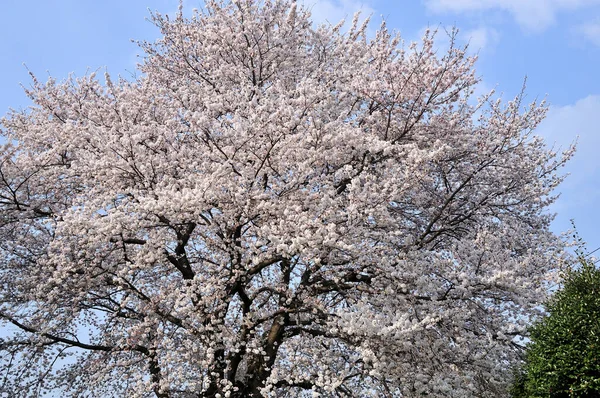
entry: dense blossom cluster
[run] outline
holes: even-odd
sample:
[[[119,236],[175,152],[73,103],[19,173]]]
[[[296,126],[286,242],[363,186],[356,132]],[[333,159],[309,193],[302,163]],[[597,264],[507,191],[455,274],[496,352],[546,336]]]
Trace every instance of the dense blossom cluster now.
[[[210,1],[190,18],[153,15],[164,37],[155,43],[141,43],[146,52],[137,80],[99,81],[94,75],[44,83],[34,80],[28,93],[34,105],[26,111],[14,111],[1,121],[5,143],[0,149],[0,317],[12,334],[0,340],[3,393],[31,396],[54,389],[65,396],[192,397],[292,397],[311,396],[436,397],[501,396],[510,382],[510,366],[520,352],[519,338],[545,292],[545,279],[561,252],[561,244],[548,230],[550,217],[544,213],[561,178],[556,171],[571,154],[556,155],[531,133],[546,114],[543,104],[523,105],[521,96],[505,104],[487,97],[474,101],[474,59],[452,43],[445,54],[437,53],[429,32],[419,44],[406,44],[383,24],[371,39],[356,17],[347,31],[340,25],[314,27],[308,11],[287,0]]]

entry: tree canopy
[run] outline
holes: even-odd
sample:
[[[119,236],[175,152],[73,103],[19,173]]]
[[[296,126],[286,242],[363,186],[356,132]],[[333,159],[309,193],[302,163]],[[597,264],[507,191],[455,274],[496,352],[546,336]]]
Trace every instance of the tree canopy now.
[[[25,397],[57,389],[63,396],[200,397],[318,396],[363,397],[497,397],[506,394],[512,365],[521,349],[514,337],[522,334],[546,294],[546,278],[562,254],[561,243],[549,230],[552,191],[562,179],[558,171],[572,152],[556,155],[533,133],[547,111],[543,103],[524,104],[522,94],[507,103],[487,97],[473,99],[477,79],[472,58],[453,41],[444,53],[436,51],[431,31],[418,43],[406,43],[383,24],[372,37],[356,16],[346,31],[341,24],[314,26],[307,10],[292,1],[210,1],[191,17],[152,15],[163,37],[154,43],[140,43],[146,54],[135,80],[87,77],[33,82],[27,92],[33,104],[28,110],[12,112],[0,121],[5,142],[0,151],[0,318],[13,333],[0,339],[1,392]]]
[[[527,350],[526,361],[520,377],[515,386],[514,397],[570,397],[590,398],[600,396],[600,270],[595,267],[594,263],[582,257],[580,267],[566,271],[563,288],[557,292],[547,304],[548,316],[535,325],[531,331],[531,342]]]

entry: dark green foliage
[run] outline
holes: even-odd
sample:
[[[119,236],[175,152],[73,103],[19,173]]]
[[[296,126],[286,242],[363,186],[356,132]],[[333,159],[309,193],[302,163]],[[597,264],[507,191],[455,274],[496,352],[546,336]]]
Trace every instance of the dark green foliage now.
[[[531,342],[528,346],[524,368],[516,375],[512,393],[514,398],[531,397],[600,397],[600,271],[592,264],[581,257],[581,267],[565,273],[563,289],[557,292],[547,305],[549,315],[531,329]]]

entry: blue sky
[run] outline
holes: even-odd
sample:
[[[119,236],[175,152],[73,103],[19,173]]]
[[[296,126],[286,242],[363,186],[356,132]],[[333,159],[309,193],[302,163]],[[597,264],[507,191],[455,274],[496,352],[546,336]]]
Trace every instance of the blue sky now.
[[[439,28],[443,40],[445,29],[455,26],[460,29],[459,41],[470,44],[471,52],[479,54],[477,70],[482,79],[480,93],[494,88],[507,99],[513,97],[520,89],[527,75],[527,99],[546,98],[551,106],[548,117],[538,130],[550,145],[567,146],[578,136],[578,151],[566,170],[572,174],[559,189],[561,196],[552,209],[558,213],[552,229],[558,233],[570,228],[570,219],[574,219],[582,237],[589,242],[589,250],[600,246],[600,212],[597,207],[600,202],[600,30],[600,0],[328,0],[324,1],[304,0],[304,4],[311,8],[315,20],[335,22],[360,10],[366,15],[372,15],[374,30],[383,16],[391,28],[399,31],[407,41],[417,40],[426,27]],[[113,0],[95,1],[69,0],[3,0],[0,7],[3,22],[0,26],[0,113],[4,113],[9,107],[22,108],[29,104],[20,86],[29,84],[28,72],[23,63],[42,80],[49,75],[62,80],[72,72],[80,76],[90,71],[107,69],[111,74],[128,77],[135,72],[136,56],[140,52],[131,39],[154,40],[160,34],[148,20],[150,9],[165,13],[175,11],[178,0]],[[201,0],[186,0],[186,8],[201,7]]]

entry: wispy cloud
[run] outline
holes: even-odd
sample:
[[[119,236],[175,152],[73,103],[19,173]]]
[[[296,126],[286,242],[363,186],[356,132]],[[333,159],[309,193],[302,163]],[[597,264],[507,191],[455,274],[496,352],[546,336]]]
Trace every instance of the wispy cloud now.
[[[423,0],[428,8],[434,12],[453,12],[457,13],[466,12],[496,10],[502,10],[510,13],[521,26],[529,31],[539,32],[544,30],[554,23],[557,13],[564,11],[570,11],[600,4],[600,0]]]
[[[579,35],[583,37],[584,40],[593,44],[600,47],[600,19],[595,21],[586,23],[578,27],[576,30]]]
[[[499,33],[496,29],[488,27],[483,26],[461,33],[461,37],[465,38],[468,41],[470,49],[475,52],[493,47],[499,40]]]

